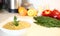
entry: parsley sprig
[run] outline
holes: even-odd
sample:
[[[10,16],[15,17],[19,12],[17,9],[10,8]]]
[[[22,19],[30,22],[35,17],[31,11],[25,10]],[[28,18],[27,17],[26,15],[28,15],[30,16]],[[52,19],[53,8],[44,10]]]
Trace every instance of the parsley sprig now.
[[[15,17],[14,15],[14,25],[17,26],[19,25],[17,19],[16,15]]]

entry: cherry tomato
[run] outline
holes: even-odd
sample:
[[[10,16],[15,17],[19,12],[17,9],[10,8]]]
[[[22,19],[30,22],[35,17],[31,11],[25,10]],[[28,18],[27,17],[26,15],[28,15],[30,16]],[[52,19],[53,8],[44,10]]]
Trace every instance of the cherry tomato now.
[[[51,12],[50,17],[57,18],[60,13],[58,10],[55,9]]]
[[[42,12],[42,16],[49,16],[52,11],[50,10],[45,10]]]

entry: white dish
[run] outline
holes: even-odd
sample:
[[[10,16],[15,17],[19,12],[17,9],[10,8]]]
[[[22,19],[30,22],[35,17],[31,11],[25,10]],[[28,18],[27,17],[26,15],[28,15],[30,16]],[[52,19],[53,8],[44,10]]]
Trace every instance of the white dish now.
[[[3,25],[4,25],[8,22],[13,21],[13,17],[10,18],[5,21],[1,23],[0,24],[1,24],[0,27],[1,31],[2,31],[7,34],[17,36],[19,36],[17,35],[21,36],[25,34],[27,32],[28,28],[23,29],[19,30],[10,30],[3,28],[2,29]],[[31,25],[32,21],[29,19],[18,18],[18,20],[29,22]]]

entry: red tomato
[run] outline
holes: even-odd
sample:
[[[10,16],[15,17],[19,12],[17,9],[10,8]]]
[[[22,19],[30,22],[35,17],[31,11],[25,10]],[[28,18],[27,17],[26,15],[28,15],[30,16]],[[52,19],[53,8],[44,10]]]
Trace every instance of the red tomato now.
[[[42,12],[42,16],[49,16],[51,12],[51,10],[45,10]]]
[[[51,12],[50,17],[57,18],[57,17],[60,13],[58,10],[55,9]]]
[[[60,21],[60,13],[57,17],[57,19],[59,19]]]

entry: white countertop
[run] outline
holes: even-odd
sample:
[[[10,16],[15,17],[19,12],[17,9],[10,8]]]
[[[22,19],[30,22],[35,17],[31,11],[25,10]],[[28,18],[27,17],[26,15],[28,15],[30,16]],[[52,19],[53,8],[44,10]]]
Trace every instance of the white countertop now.
[[[2,12],[0,12],[0,23],[5,20],[12,16],[17,15],[19,14],[17,13],[10,13],[6,11]]]

